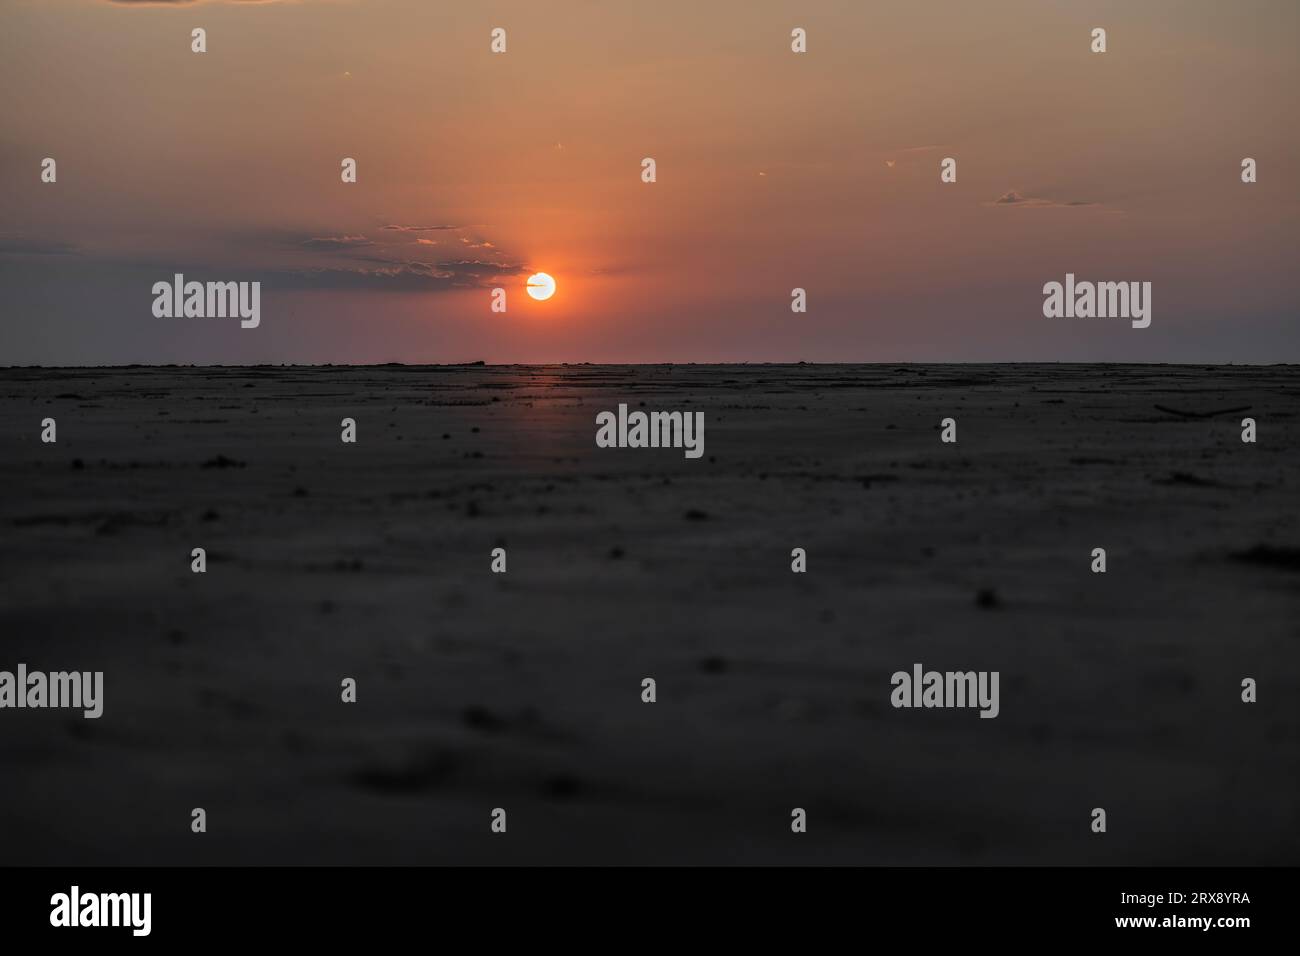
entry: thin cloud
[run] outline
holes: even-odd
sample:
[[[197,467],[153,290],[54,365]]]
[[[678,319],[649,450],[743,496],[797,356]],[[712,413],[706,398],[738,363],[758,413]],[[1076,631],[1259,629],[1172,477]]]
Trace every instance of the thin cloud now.
[[[68,242],[18,237],[0,237],[0,262],[23,261],[21,268],[95,269],[106,266],[148,277],[169,279],[176,272],[195,279],[214,277],[262,282],[264,292],[308,290],[435,292],[491,288],[504,279],[526,275],[531,271],[519,262],[475,259],[454,259],[432,262],[367,255],[365,247],[344,247],[346,258],[331,260],[330,264],[269,266],[250,262],[226,262],[222,265],[149,256],[88,253]]]
[[[406,232],[450,231],[466,227],[455,225],[417,225],[395,224],[388,224],[379,227],[384,230]]]
[[[499,263],[474,259],[476,260],[455,260],[439,262],[434,264],[437,269],[449,270],[457,274],[467,275],[488,276],[492,275],[505,276],[520,274],[526,270],[522,264],[510,263]]]
[[[303,241],[301,245],[307,248],[322,249],[331,249],[356,247],[373,245],[374,243],[363,235],[344,235],[342,236],[312,237]]]
[[[355,266],[285,270],[268,274],[267,285],[276,288],[409,291],[449,291],[490,287],[491,282],[527,273],[522,265],[474,260],[454,260],[432,263],[410,260],[391,260],[376,256],[354,258]]]
[[[1031,197],[1025,196],[1014,190],[1005,193],[993,202],[986,202],[985,205],[996,206],[1036,207],[1058,207],[1062,208],[1077,207],[1091,207],[1099,204],[1089,201],[1072,200],[1068,201],[1038,197]]]

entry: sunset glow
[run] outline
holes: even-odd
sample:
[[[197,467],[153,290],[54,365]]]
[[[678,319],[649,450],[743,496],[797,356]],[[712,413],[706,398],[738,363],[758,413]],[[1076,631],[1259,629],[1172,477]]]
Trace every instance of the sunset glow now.
[[[577,20],[524,0],[480,4],[390,0],[378,5],[347,2],[146,2],[14,0],[2,5],[0,85],[24,96],[6,115],[0,152],[0,266],[5,314],[40,316],[41,334],[0,326],[0,355],[6,363],[319,362],[957,361],[972,360],[1272,361],[1296,355],[1295,294],[1281,267],[1294,244],[1300,133],[1284,122],[1300,69],[1294,50],[1300,4],[1257,0],[1258,16],[1212,0],[1087,5],[1003,0],[992,17],[983,4],[823,4],[572,4]],[[1071,272],[1081,280],[1142,279],[1156,285],[1159,316],[1145,335],[1094,334],[1041,315],[1043,284]],[[151,287],[178,274],[200,281],[261,281],[264,318],[257,332],[179,321],[159,327]],[[1104,25],[1121,39],[1107,55],[1090,52],[1090,31]],[[1242,158],[1259,159],[1259,182],[1240,182]],[[191,30],[207,28],[207,52],[192,52]],[[46,156],[59,162],[57,182],[41,182]],[[793,289],[806,290],[807,312],[791,312]],[[807,53],[791,49],[796,26],[810,38]],[[493,312],[495,289],[507,289],[508,308]],[[493,53],[493,29],[509,35]],[[1117,11],[1102,24],[1093,7]]]

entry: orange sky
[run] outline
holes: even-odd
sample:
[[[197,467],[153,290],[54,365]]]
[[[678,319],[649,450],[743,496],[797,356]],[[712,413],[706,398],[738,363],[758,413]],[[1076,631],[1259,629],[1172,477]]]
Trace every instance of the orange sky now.
[[[151,361],[505,361],[1300,360],[1295,290],[1288,278],[1297,238],[1296,43],[1300,4],[1277,2],[810,2],[348,2],[128,4],[96,0],[8,0],[0,11],[1,364]],[[1152,328],[1045,320],[1040,287],[1066,274],[1154,283]],[[149,287],[178,270],[194,278],[263,282],[262,326],[154,319]],[[541,268],[560,281],[555,299],[535,304],[523,293],[523,275]],[[508,288],[508,313],[489,312],[490,286]],[[1108,53],[1089,53],[1091,27],[1108,28]],[[1259,160],[1260,182],[1239,182],[1241,157]],[[790,53],[791,27],[808,29],[809,53]],[[790,289],[808,289],[809,313],[791,314]],[[339,160],[357,158],[358,183],[340,183]],[[44,156],[58,159],[58,184],[38,180]],[[490,53],[489,30],[508,30],[508,53]],[[940,184],[939,161],[957,158],[958,182]],[[192,27],[208,30],[208,53],[190,53]],[[657,159],[658,183],[640,182],[642,157]]]

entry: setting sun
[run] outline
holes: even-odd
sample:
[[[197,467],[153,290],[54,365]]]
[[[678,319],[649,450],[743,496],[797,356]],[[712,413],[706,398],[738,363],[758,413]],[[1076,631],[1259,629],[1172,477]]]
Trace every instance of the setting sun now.
[[[556,290],[556,283],[553,277],[546,273],[539,272],[530,276],[527,281],[527,290],[529,295],[536,300],[545,300],[550,298]]]

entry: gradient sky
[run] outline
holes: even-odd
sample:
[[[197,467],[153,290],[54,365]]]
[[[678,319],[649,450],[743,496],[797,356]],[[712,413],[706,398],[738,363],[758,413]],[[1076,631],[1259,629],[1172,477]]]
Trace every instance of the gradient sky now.
[[[929,1],[921,0],[622,0],[416,0],[142,3],[101,0],[2,0],[0,33],[0,364],[663,361],[1300,361],[1295,265],[1300,226],[1300,132],[1296,131],[1300,5],[1293,0]],[[1122,320],[1044,319],[1041,287],[1069,271],[1083,279],[1152,281],[1153,325],[1138,331]],[[244,331],[236,319],[155,319],[151,285],[180,271],[189,279],[262,281],[262,326]],[[527,299],[523,276],[538,269],[556,276],[560,292],[546,304]],[[507,287],[509,312],[491,313],[489,287]],[[1108,29],[1108,53],[1088,52],[1092,27]],[[807,288],[809,313],[790,312],[790,289]],[[957,158],[958,183],[941,184],[938,162]],[[792,27],[808,30],[808,54],[790,53]],[[1257,159],[1260,182],[1240,183],[1240,160]],[[340,183],[342,157],[358,159],[358,183]],[[58,184],[39,182],[43,157],[58,160]],[[508,30],[508,53],[490,53],[489,31]],[[190,53],[192,27],[207,29],[208,53]],[[642,157],[657,159],[658,183],[640,182]]]

